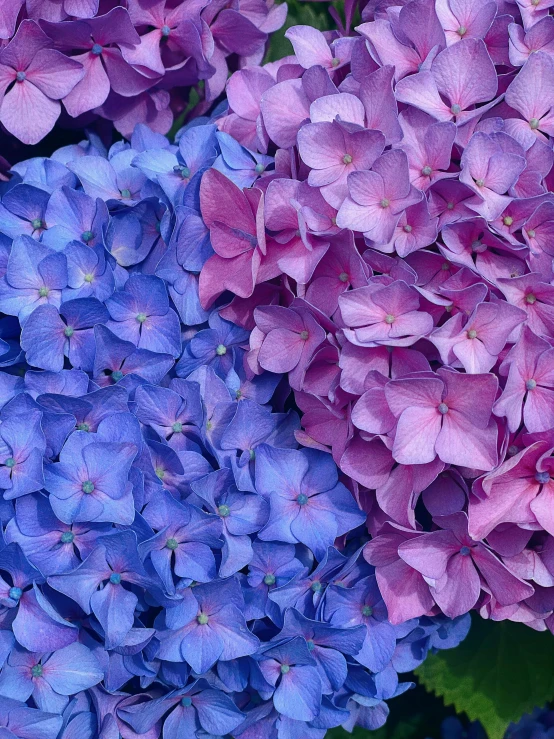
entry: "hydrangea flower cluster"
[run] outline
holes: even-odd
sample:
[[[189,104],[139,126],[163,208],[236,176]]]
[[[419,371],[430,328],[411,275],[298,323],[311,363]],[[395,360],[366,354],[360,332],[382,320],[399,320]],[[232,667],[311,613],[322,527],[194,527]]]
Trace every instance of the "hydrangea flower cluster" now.
[[[369,514],[368,527],[374,538],[365,549],[394,623],[420,616],[436,606],[452,618],[476,607],[484,617],[525,622],[537,630],[554,629],[554,460],[553,288],[554,225],[552,111],[554,104],[554,20],[549,14],[550,0],[491,1],[415,0],[398,4],[387,2],[366,4],[355,36],[298,26],[286,31],[295,53],[279,62],[237,71],[227,85],[229,110],[217,119],[223,154],[201,180],[201,212],[215,253],[206,260],[199,279],[200,304],[205,310],[229,290],[236,296],[220,315],[252,331],[246,364],[251,374],[286,373],[303,417],[297,439],[308,447],[330,452]]]
[[[449,619],[431,606],[423,617],[391,624],[373,566],[364,553],[366,512],[341,480],[332,456],[316,449],[299,448],[300,420],[290,403],[290,388],[281,373],[248,374],[245,368],[250,332],[224,318],[220,306],[204,310],[199,300],[198,273],[214,252],[200,212],[201,182],[227,159],[229,140],[212,124],[200,121],[181,132],[176,146],[144,126],[138,126],[129,143],[120,142],[106,152],[96,138],[14,166],[10,181],[1,186],[0,223],[0,470],[0,732],[7,737],[59,739],[219,737],[321,739],[330,727],[380,727],[388,715],[387,701],[412,686],[397,677],[421,664],[429,651],[454,647],[468,634],[469,615]],[[239,192],[253,208],[262,196],[258,190]],[[265,167],[270,157],[253,158]]]
[[[165,133],[171,126],[174,115],[187,107],[189,90],[195,86],[202,97],[201,106],[210,104],[223,92],[229,69],[227,59],[232,55],[232,68],[261,63],[269,35],[283,25],[287,10],[286,2],[275,6],[272,0],[223,4],[214,0],[65,0],[2,0],[0,11],[0,122],[7,131],[25,144],[36,144],[52,129],[62,111],[67,125],[87,125],[97,116],[109,120],[124,136],[129,136],[137,123],[147,123],[152,129]]]

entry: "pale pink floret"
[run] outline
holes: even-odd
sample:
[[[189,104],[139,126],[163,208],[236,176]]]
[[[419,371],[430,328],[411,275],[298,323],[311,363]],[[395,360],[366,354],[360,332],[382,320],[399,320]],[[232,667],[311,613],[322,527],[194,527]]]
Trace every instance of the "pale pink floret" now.
[[[436,517],[437,522],[444,530],[427,533],[402,543],[398,550],[400,557],[409,565],[422,574],[430,584],[430,591],[435,601],[446,615],[453,618],[467,612],[477,603],[482,587],[493,595],[501,605],[512,605],[534,594],[532,587],[515,576],[485,544],[473,540],[468,534],[466,514],[460,512],[447,516]]]
[[[480,0],[437,0],[436,5],[437,15],[445,33],[446,41],[449,46],[467,38],[477,38],[484,39],[497,13],[497,3],[492,1],[484,2]]]
[[[443,368],[438,370],[437,376],[412,377],[391,381],[385,388],[385,395],[391,411],[397,419],[397,424],[392,452],[396,461],[402,464],[422,464],[433,461],[437,455],[443,462],[484,470],[492,470],[497,462],[497,427],[491,415],[498,385],[497,378],[491,374],[467,375]]]
[[[511,23],[508,28],[509,36],[509,51],[510,63],[516,67],[524,65],[530,56],[534,53],[541,51],[554,56],[554,18],[551,16],[545,16],[526,32],[519,24]]]
[[[377,346],[382,344],[389,346],[410,346],[433,329],[433,321],[429,314],[420,310],[420,300],[418,292],[400,279],[387,285],[377,282],[345,293],[338,299],[341,315],[345,325],[344,334],[349,341],[359,346]]]
[[[406,154],[400,150],[390,150],[376,160],[371,171],[355,172],[348,177],[349,196],[345,200],[337,214],[337,226],[344,228],[349,228],[362,232],[370,239],[378,243],[387,243],[391,239],[400,216],[403,210],[421,199],[421,194],[410,184]]]
[[[527,430],[532,433],[546,431],[554,427],[554,350],[549,342],[533,333],[530,328],[525,326],[517,343],[508,354],[501,369],[508,372],[507,380],[501,396],[495,403],[493,410],[496,415],[506,418],[509,430],[513,433],[519,429],[522,422]]]
[[[489,372],[496,363],[499,356],[514,329],[526,320],[526,313],[503,300],[494,299],[494,295],[490,302],[480,303],[465,321],[462,313],[458,313],[430,335],[429,340],[439,349],[443,363],[452,366],[462,366],[468,374],[477,374]]]
[[[61,105],[59,100],[67,96],[83,76],[84,70],[80,63],[51,48],[51,41],[33,20],[23,20],[11,42],[0,52],[0,92],[2,96],[0,104],[0,120],[7,130],[26,144],[34,144],[41,140],[53,127],[61,112]],[[7,93],[6,89],[14,83]]]
[[[548,54],[540,51],[530,55],[528,60],[511,83],[506,92],[505,100],[508,105],[519,113],[522,118],[507,118],[505,122],[505,130],[520,142],[526,150],[533,144],[537,137],[547,141],[545,134],[549,136],[554,135],[554,114],[552,110],[554,103],[554,59]]]
[[[477,494],[471,498],[469,508],[469,523],[471,535],[477,538],[484,538],[497,526],[502,523],[513,522],[531,530],[543,528],[554,536],[554,480],[551,476],[554,472],[551,442],[539,441],[532,444],[504,462],[500,467],[480,481]]]

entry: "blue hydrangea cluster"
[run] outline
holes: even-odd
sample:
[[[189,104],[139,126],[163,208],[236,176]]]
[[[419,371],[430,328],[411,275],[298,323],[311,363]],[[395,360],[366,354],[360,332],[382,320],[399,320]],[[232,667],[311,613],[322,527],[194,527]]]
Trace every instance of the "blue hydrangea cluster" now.
[[[386,722],[388,700],[411,686],[397,677],[421,664],[429,651],[456,646],[466,636],[470,618],[423,617],[392,626],[371,567],[360,554],[366,538],[365,516],[352,492],[340,481],[333,459],[322,451],[298,448],[295,434],[301,426],[285,378],[268,372],[250,379],[242,366],[250,332],[221,318],[222,301],[208,314],[198,301],[197,274],[213,250],[199,209],[199,180],[207,167],[248,168],[241,151],[221,150],[221,135],[204,120],[181,132],[176,145],[140,126],[129,143],[119,142],[107,152],[96,138],[17,165],[0,194],[0,471],[2,539],[0,553],[0,735],[7,737],[50,739],[240,737],[244,739],[320,739],[332,726],[376,728]]]
[[[510,724],[503,739],[554,739],[554,711],[547,708],[535,708],[531,714],[526,714],[516,723]],[[443,721],[441,725],[440,739],[487,739],[487,734],[479,721],[474,721],[465,727],[458,717],[450,716]]]

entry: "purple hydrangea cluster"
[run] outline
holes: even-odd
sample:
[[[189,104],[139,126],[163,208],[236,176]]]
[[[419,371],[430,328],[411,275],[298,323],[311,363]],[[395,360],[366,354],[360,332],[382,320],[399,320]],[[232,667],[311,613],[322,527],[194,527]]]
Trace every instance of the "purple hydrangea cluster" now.
[[[220,306],[205,310],[199,301],[198,274],[214,252],[200,209],[201,181],[239,152],[245,161],[249,155],[212,124],[200,121],[180,132],[177,145],[139,125],[129,143],[119,142],[107,152],[96,138],[14,166],[10,181],[1,186],[0,227],[0,477],[0,734],[11,739],[157,739],[232,736],[244,739],[321,739],[330,727],[377,729],[387,720],[387,701],[412,686],[397,677],[421,664],[429,651],[454,647],[468,634],[469,615],[450,620],[431,607],[425,616],[391,624],[373,566],[364,555],[366,515],[328,453],[299,446],[300,419],[291,405],[290,387],[281,373],[248,374],[245,362],[251,332],[223,317]],[[232,187],[249,203],[261,200],[261,191]],[[269,156],[251,160],[268,166]]]
[[[194,86],[201,97],[200,107],[208,105],[222,93],[229,70],[227,59],[232,56],[232,69],[262,62],[269,34],[283,26],[287,10],[286,2],[278,5],[271,0],[238,0],[228,3],[217,0],[3,0],[0,4],[0,122],[7,131],[25,144],[36,144],[51,130],[62,112],[67,126],[86,126],[97,116],[110,121],[124,136],[129,136],[138,122],[164,133],[171,127],[173,116],[186,108],[190,89]]]
[[[524,622],[537,630],[554,629],[554,269],[554,155],[552,149],[554,90],[554,20],[549,13],[552,0],[414,0],[366,4],[357,31],[322,32],[305,25],[287,30],[295,54],[274,63],[237,71],[227,83],[228,110],[217,118],[222,153],[203,178],[200,190],[201,210],[214,252],[205,263],[199,279],[200,305],[206,310],[229,291],[236,297],[220,314],[251,331],[246,365],[251,376],[285,372],[304,417],[296,438],[307,447],[331,453],[367,513],[372,540],[363,553],[375,572],[392,621],[398,623],[438,608],[452,618],[476,607],[484,617]]]

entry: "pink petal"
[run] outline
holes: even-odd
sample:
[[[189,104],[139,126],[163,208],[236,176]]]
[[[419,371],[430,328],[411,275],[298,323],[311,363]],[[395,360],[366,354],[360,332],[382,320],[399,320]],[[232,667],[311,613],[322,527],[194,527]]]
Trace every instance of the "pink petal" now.
[[[27,78],[47,96],[52,99],[60,99],[66,96],[84,76],[85,71],[82,64],[52,49],[45,49],[38,52],[26,72]]]
[[[421,408],[413,407],[405,409],[400,417],[396,428],[392,453],[395,460],[401,464],[425,464],[434,460],[439,450],[435,451],[436,442],[441,432],[441,416],[436,408]]]
[[[308,25],[296,25],[286,31],[285,36],[292,44],[296,57],[300,65],[306,69],[316,65],[320,65],[326,68],[331,68],[333,59],[331,51],[327,42],[322,32]]]
[[[107,98],[110,91],[110,83],[99,56],[95,55],[88,53],[76,57],[83,65],[85,74],[82,80],[77,84],[63,101],[67,111],[72,117],[76,117],[103,104]]]
[[[290,372],[299,363],[304,347],[305,342],[300,335],[283,328],[275,328],[265,338],[258,355],[258,361],[263,368],[269,371],[279,373]]]
[[[471,610],[477,601],[481,590],[480,579],[470,556],[458,554],[449,561],[443,581],[439,582],[435,588],[431,590],[433,597],[443,612],[451,618],[455,618]]]
[[[434,603],[433,599],[429,591],[429,587],[420,574],[400,560],[386,566],[377,568],[376,573],[377,584],[387,607],[389,620],[393,624],[400,624],[412,618],[416,618],[430,611]]]
[[[438,55],[432,65],[432,72],[435,78],[439,92],[446,96],[452,104],[460,105],[462,111],[467,110],[470,106],[480,102],[487,102],[493,99],[496,94],[498,85],[496,71],[493,63],[482,40],[478,39],[468,39],[449,47]]]
[[[445,574],[451,557],[460,550],[460,543],[451,531],[442,530],[415,537],[400,544],[398,552],[402,560],[426,577],[437,580]]]
[[[530,584],[523,582],[517,578],[506,568],[504,564],[487,549],[482,544],[473,551],[473,558],[475,563],[488,585],[492,594],[501,605],[510,605],[526,599],[533,595],[534,591]]]
[[[443,424],[435,444],[436,452],[443,462],[479,470],[488,471],[492,470],[498,462],[497,441],[498,430],[496,422],[491,419],[488,427],[484,429],[478,427],[464,415],[454,410],[450,410],[443,416]],[[469,375],[467,377],[478,377]]]
[[[59,102],[50,100],[36,87],[31,83],[25,81],[21,83],[16,83],[3,99],[0,109],[0,120],[9,132],[26,144],[36,144],[52,129],[60,114],[61,107]]]

